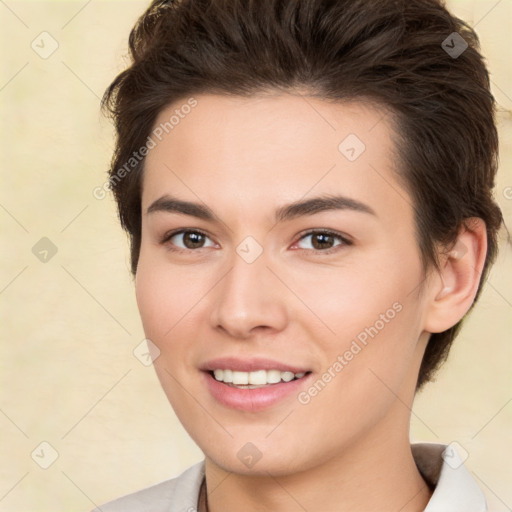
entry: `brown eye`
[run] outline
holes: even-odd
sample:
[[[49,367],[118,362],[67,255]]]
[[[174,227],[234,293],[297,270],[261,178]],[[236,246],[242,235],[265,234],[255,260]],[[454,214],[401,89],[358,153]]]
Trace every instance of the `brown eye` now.
[[[328,250],[335,249],[339,246],[351,245],[351,242],[339,234],[337,233],[326,231],[320,231],[311,231],[302,236],[299,242],[310,239],[310,242],[305,244],[306,246],[299,247],[303,249],[311,249],[317,252],[331,252]]]
[[[323,233],[319,233],[312,235],[312,246],[316,249],[321,249],[319,250],[330,248],[334,245],[334,237]]]
[[[199,231],[191,230],[181,230],[181,231],[173,233],[164,237],[161,243],[166,243],[176,247],[176,250],[189,250],[200,249],[208,246],[204,244],[209,240],[207,235]],[[213,241],[210,246],[214,246]]]
[[[196,232],[185,232],[183,235],[183,242],[186,248],[193,249],[203,246],[205,237],[201,234]]]

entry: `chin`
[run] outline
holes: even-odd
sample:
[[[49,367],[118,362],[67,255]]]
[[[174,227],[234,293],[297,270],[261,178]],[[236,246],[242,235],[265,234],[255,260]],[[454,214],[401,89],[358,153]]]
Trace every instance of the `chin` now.
[[[228,472],[252,477],[257,476],[282,476],[293,474],[301,470],[301,468],[296,466],[296,462],[283,460],[281,457],[275,455],[271,457],[262,457],[254,463],[248,462],[247,464],[241,461],[237,458],[226,458],[225,456],[218,458],[207,456],[213,464]]]
[[[267,444],[267,446],[258,448],[255,444],[248,442],[242,443],[240,448],[233,450],[234,442],[228,445],[220,446],[215,449],[203,450],[208,461],[225,471],[241,475],[254,476],[285,476],[299,473],[315,466],[316,459],[321,459],[320,454],[316,457],[312,454],[304,454],[303,445],[286,447]],[[296,456],[300,453],[301,457]]]

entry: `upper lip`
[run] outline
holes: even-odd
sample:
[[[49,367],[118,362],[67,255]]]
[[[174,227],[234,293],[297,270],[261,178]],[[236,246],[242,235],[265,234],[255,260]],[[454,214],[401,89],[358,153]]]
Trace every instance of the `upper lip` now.
[[[202,370],[207,371],[212,371],[218,369],[229,369],[239,371],[249,372],[259,370],[278,370],[284,372],[288,371],[294,373],[308,372],[310,370],[306,368],[289,364],[266,358],[259,358],[242,359],[235,357],[223,357],[210,360],[204,363],[201,367]]]

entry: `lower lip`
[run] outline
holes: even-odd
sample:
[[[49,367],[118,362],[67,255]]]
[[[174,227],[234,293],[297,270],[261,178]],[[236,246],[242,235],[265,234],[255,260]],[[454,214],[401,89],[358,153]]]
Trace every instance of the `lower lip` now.
[[[263,410],[294,394],[297,395],[300,390],[310,379],[312,374],[310,373],[299,379],[295,379],[288,382],[282,382],[265,387],[250,389],[242,389],[230,386],[218,381],[208,372],[204,371],[203,374],[210,392],[215,399],[224,406],[240,410],[256,412]]]

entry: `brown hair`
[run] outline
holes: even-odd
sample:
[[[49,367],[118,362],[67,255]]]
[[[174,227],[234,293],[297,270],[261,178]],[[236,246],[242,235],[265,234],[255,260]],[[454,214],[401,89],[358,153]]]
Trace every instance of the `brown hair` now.
[[[155,0],[137,22],[128,39],[132,62],[129,68],[119,74],[105,92],[102,105],[114,118],[117,141],[108,180],[117,202],[121,224],[130,236],[132,275],[136,273],[141,240],[141,183],[144,159],[133,157],[135,151],[146,145],[158,114],[166,107],[193,94],[208,93],[248,96],[269,90],[288,92],[301,88],[320,98],[337,101],[360,99],[376,102],[391,113],[397,135],[396,143],[400,162],[399,176],[412,198],[415,212],[416,234],[425,270],[438,267],[438,247],[449,247],[455,241],[460,227],[471,217],[481,217],[486,223],[488,248],[475,302],[497,253],[497,233],[503,218],[492,196],[497,165],[498,138],[494,119],[495,103],[489,89],[489,76],[479,49],[478,37],[468,25],[448,12],[440,0],[184,0],[169,1]],[[420,369],[416,391],[431,379],[446,358],[452,342],[461,327],[462,320],[448,330],[431,335]],[[449,54],[448,49],[454,47],[453,32],[463,38],[454,41],[468,47],[459,55]]]

